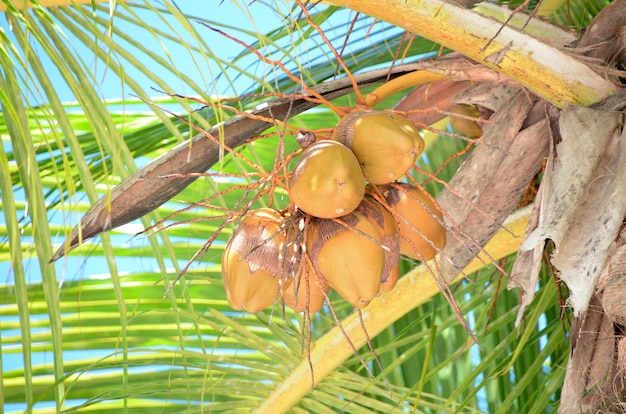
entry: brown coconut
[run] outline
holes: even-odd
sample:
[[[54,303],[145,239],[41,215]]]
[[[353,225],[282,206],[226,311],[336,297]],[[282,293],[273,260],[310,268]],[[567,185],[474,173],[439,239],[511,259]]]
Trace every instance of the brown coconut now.
[[[413,123],[406,118],[398,114],[389,112],[364,110],[351,112],[342,118],[333,131],[333,139],[345,145],[353,151],[361,166],[365,179],[372,184],[384,184],[394,181],[403,175],[414,166],[417,156],[421,154],[424,148],[424,142]]]
[[[347,301],[357,308],[364,308],[378,293],[385,260],[384,250],[381,246],[382,240],[376,227],[361,212],[355,211],[347,215],[334,220],[326,219],[312,219],[307,229],[306,242],[306,248],[316,271],[335,290]]]
[[[440,207],[419,187],[403,183],[394,183],[379,187],[390,208],[398,224],[400,236],[400,253],[415,259],[425,261],[434,258],[437,252],[445,246],[446,238],[446,231],[443,222],[443,217]]]
[[[482,130],[476,121],[462,117],[455,116],[451,117],[451,122],[454,128],[464,135],[471,138],[478,138],[482,136]],[[453,107],[453,112],[456,114],[477,118],[481,117],[482,113],[477,107],[467,104],[458,104]]]
[[[326,295],[329,291],[330,287],[316,272],[308,263],[305,263],[303,271],[296,279],[283,293],[283,298],[286,305],[298,312],[304,312],[315,313],[320,311],[324,304]]]
[[[383,206],[371,197],[366,196],[357,210],[365,215],[376,228],[380,237],[384,252],[384,264],[381,276],[381,280],[380,293],[386,292],[392,290],[399,278],[399,267],[400,253],[399,249],[400,243],[399,231],[395,221],[391,213]]]
[[[357,160],[352,152],[345,146],[335,141],[323,140],[311,144],[303,153],[293,172],[289,182],[289,195],[294,204],[303,211],[313,216],[321,218],[335,218],[348,214],[356,208],[363,197],[365,186],[363,174]]]
[[[240,221],[228,242],[224,250],[222,258],[222,274],[228,302],[233,309],[257,312],[270,306],[276,298],[282,284],[285,289],[290,281],[288,277],[288,268],[293,262],[287,253],[284,233],[280,232],[282,219],[281,213],[273,209],[263,208],[248,212]]]

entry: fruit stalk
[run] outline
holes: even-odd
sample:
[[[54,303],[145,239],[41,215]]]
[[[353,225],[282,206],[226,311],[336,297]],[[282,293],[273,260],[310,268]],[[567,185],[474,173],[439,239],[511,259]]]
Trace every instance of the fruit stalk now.
[[[445,75],[424,70],[418,70],[391,80],[383,84],[373,91],[365,96],[365,103],[368,107],[372,108],[380,102],[390,96],[400,91],[426,83],[430,83],[436,81],[449,78]]]

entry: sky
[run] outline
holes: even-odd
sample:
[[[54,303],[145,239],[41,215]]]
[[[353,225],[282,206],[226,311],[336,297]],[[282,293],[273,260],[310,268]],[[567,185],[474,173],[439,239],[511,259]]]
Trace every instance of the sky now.
[[[132,11],[138,13],[133,16],[124,12],[124,15],[149,23],[154,29],[154,35],[140,29],[121,18],[109,19],[107,15],[102,16],[110,20],[119,33],[125,34],[142,45],[156,56],[167,61],[173,62],[180,74],[188,76],[201,84],[199,78],[205,80],[206,86],[222,93],[228,93],[226,84],[213,85],[211,81],[219,72],[219,68],[212,62],[191,54],[179,39],[185,39],[191,47],[198,44],[189,34],[189,30],[173,18],[164,14],[158,15],[152,10],[137,8]],[[232,33],[248,42],[256,40],[251,36],[247,37],[234,28],[243,28],[264,33],[276,27],[281,22],[270,7],[260,2],[248,6],[243,2],[237,0],[221,1],[183,0],[175,3],[182,11],[200,19],[205,19],[233,26]],[[66,35],[72,42],[72,46],[90,67],[101,86],[101,94],[104,99],[124,98],[128,91],[122,90],[120,79],[113,72],[104,70],[102,63],[97,61],[93,52],[87,49],[66,30]],[[214,33],[209,29],[192,20],[193,28],[204,38],[209,47],[207,53],[228,60],[233,58],[244,49],[231,41]],[[173,90],[184,93],[185,82],[181,81],[177,75],[167,71],[158,72],[158,68],[148,67],[152,71],[157,71],[159,76]],[[135,79],[142,88],[147,89],[154,85],[153,81],[142,75],[140,71],[131,65],[125,65],[126,74]],[[121,36],[114,36],[114,41],[125,44]],[[172,36],[174,40],[169,39],[165,36],[159,36],[159,32]],[[240,79],[237,86],[243,87],[244,79]],[[61,97],[71,99],[70,95],[64,96],[60,88]],[[54,64],[50,63],[50,69],[54,73]],[[140,61],[143,56],[136,56]]]
[[[236,1],[220,1],[185,0],[178,2],[182,10],[200,18],[227,21],[234,27],[251,27],[250,20],[254,11],[260,17],[257,24],[260,31],[268,31],[278,20],[270,8],[261,3],[249,7],[244,3]],[[160,39],[145,32],[119,18],[114,18],[114,23],[119,31],[128,35],[159,56],[171,59],[181,73],[193,78],[198,76],[200,70],[217,71],[208,60],[205,67],[198,67],[194,65],[188,49],[175,42]],[[67,30],[62,28],[63,35],[67,37],[69,46],[74,50],[75,54],[81,57],[99,86],[99,94],[103,100],[129,98],[132,91],[122,87],[122,82],[116,74],[103,68],[104,65],[95,58],[95,53],[87,48]],[[46,69],[46,73],[51,79],[61,100],[65,102],[75,102],[74,97],[54,64],[33,40],[30,45]],[[148,22],[156,29],[185,38],[189,38],[186,31],[179,22],[173,21],[165,22],[157,17],[155,13],[147,9],[143,10],[139,8],[135,17]],[[223,56],[226,60],[233,57],[242,50],[226,38],[212,35],[210,44],[211,52],[217,56]],[[148,90],[156,86],[154,81],[144,75],[141,70],[128,65],[127,76],[134,78],[141,89]],[[149,68],[158,74],[165,84],[171,85],[171,91],[185,93],[183,83],[173,73]],[[16,45],[8,19],[0,11],[0,28]],[[46,104],[45,96],[42,92],[29,94],[30,105]],[[0,280],[7,276],[7,281],[11,281],[7,263],[0,263]],[[30,89],[34,91],[40,90],[36,81],[31,78],[26,81],[30,83]],[[211,30],[198,26],[197,30],[202,34]],[[216,89],[223,89],[226,94],[229,85],[219,85]],[[250,86],[241,82],[238,87],[245,88]],[[4,223],[4,217],[0,214],[0,224]],[[19,199],[21,192],[17,190],[16,195]],[[30,272],[37,275],[36,268]],[[154,91],[155,96],[162,95]],[[11,144],[4,142],[5,147]]]

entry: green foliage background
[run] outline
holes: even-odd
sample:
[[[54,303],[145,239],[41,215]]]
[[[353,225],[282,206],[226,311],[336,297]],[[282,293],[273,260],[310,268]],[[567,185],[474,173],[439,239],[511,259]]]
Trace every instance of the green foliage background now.
[[[284,63],[311,85],[334,78],[337,64],[317,33],[301,18],[294,3],[273,2],[235,3],[251,25],[226,24],[218,6],[212,21],[184,13],[170,0],[125,2],[18,10],[7,0],[0,33],[0,138],[0,190],[3,219],[0,223],[0,258],[5,280],[0,290],[0,411],[182,412],[248,412],[271,394],[305,356],[301,315],[268,311],[254,315],[231,311],[224,297],[219,262],[228,229],[164,300],[164,289],[219,225],[205,209],[195,208],[174,217],[174,226],[152,235],[131,238],[137,231],[230,184],[203,177],[169,203],[139,221],[101,236],[53,266],[48,259],[88,207],[141,165],[188,138],[194,131],[185,123],[131,96],[152,100],[183,115],[189,121],[206,129],[231,115],[211,108],[196,112],[198,105],[177,98],[163,97],[148,88],[179,92],[209,101],[213,95],[279,91],[287,93],[298,88],[282,73],[254,61],[244,48],[233,58],[215,55],[201,21],[251,43],[266,55]],[[439,295],[415,309],[371,340],[385,372],[382,376],[369,348],[358,352],[378,376],[371,378],[355,354],[292,408],[292,412],[471,412],[532,413],[556,411],[568,353],[568,319],[562,308],[563,293],[546,267],[535,300],[519,330],[514,327],[519,293],[506,291],[506,278],[489,265],[454,288],[455,297],[481,344],[474,344],[445,300]],[[391,65],[401,41],[402,32],[362,15],[357,18],[357,31],[346,37],[354,13],[317,4],[312,15],[338,49],[346,42],[344,57],[352,72]],[[563,5],[553,17],[558,22],[584,26],[604,2],[580,0]],[[443,135],[435,139],[420,167],[432,171],[465,144]],[[305,130],[332,126],[338,118],[326,108],[318,108],[293,120]],[[274,159],[276,140],[258,140],[243,151],[250,159],[267,164]],[[120,78],[123,94],[118,101],[103,101],[100,86],[107,72]],[[438,53],[439,46],[417,37],[405,53],[408,61]],[[276,29],[259,34],[252,23],[261,7],[275,17]],[[337,324],[327,309],[314,317],[313,340]],[[177,53],[188,53],[199,77],[189,77],[176,60]],[[333,302],[340,319],[353,311],[338,296]],[[222,171],[242,172],[244,165],[226,157]],[[239,195],[231,191],[216,200],[223,206],[232,206]],[[150,49],[139,40],[148,36],[163,45],[162,49]],[[250,109],[261,100],[251,97],[241,100],[241,109]],[[455,160],[439,177],[449,180],[459,163]],[[180,79],[176,86],[161,80],[167,77]],[[237,90],[234,84],[251,84],[248,90]],[[66,90],[74,97],[70,103],[62,99]],[[509,269],[514,256],[499,264]],[[354,103],[353,97],[345,97],[338,104]],[[226,91],[213,88],[217,85],[231,85]],[[61,76],[51,76],[50,64]],[[405,272],[414,265],[405,261]]]

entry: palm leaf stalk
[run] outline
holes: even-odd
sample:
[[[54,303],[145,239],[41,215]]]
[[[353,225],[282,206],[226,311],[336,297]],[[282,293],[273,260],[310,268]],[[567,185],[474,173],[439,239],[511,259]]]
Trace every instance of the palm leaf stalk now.
[[[499,72],[527,87],[533,92],[559,107],[569,104],[589,105],[599,101],[616,91],[615,86],[582,63],[557,48],[542,42],[532,36],[509,27],[473,11],[442,0],[418,0],[412,1],[392,0],[383,8],[378,1],[337,1],[329,0],[330,4],[346,7],[401,27],[458,52]],[[527,76],[531,72],[537,76]]]

